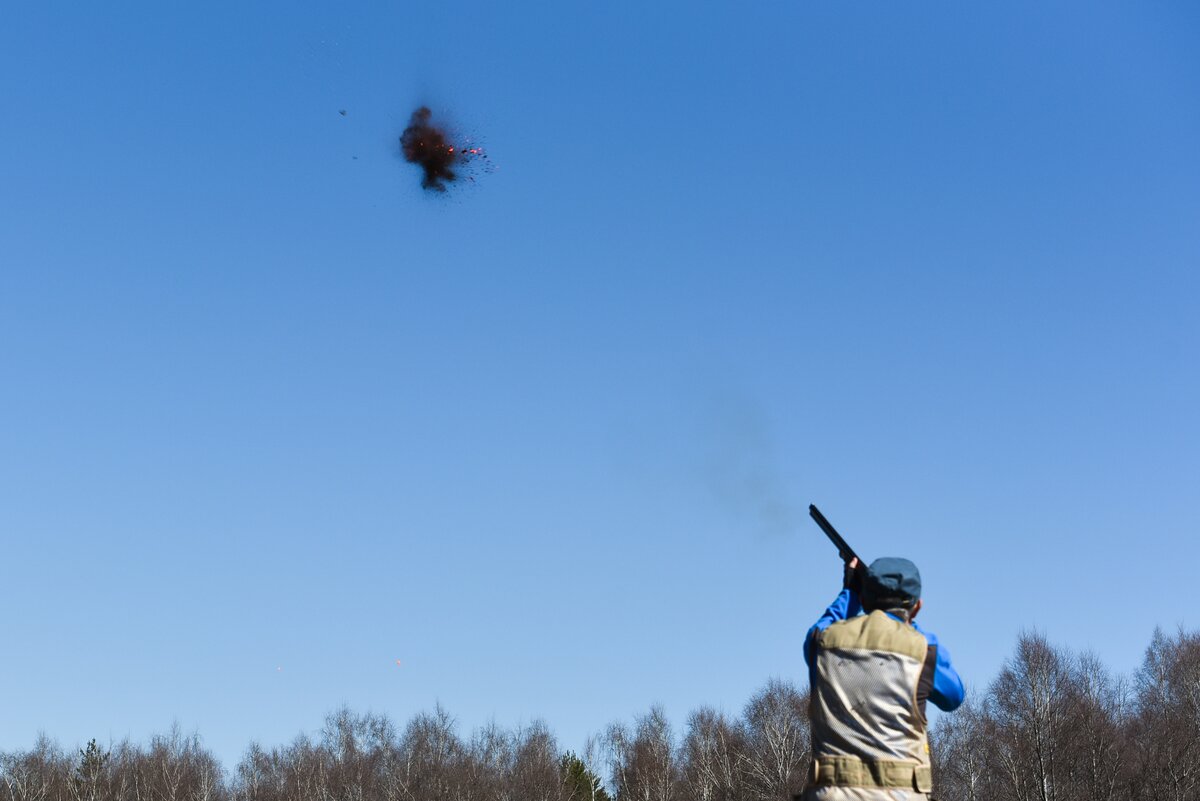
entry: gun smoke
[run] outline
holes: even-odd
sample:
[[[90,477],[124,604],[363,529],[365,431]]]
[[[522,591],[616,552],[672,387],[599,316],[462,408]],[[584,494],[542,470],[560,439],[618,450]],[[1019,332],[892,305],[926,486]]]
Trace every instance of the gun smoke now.
[[[796,530],[802,518],[799,506],[788,489],[775,447],[775,439],[765,410],[751,400],[743,398],[726,398],[714,408],[715,417],[707,434],[711,451],[706,473],[710,490],[728,512],[758,534],[769,537],[786,535]]]

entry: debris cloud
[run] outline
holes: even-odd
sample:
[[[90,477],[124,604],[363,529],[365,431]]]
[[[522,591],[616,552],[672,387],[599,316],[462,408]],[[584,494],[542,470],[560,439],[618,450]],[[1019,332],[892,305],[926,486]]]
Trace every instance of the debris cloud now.
[[[428,190],[445,192],[449,184],[459,179],[459,169],[469,164],[476,159],[488,159],[482,148],[469,146],[459,147],[446,130],[432,121],[432,111],[423,105],[412,113],[409,124],[400,137],[401,150],[406,160],[421,167],[423,174],[421,186]],[[468,176],[468,180],[474,181],[473,176]]]

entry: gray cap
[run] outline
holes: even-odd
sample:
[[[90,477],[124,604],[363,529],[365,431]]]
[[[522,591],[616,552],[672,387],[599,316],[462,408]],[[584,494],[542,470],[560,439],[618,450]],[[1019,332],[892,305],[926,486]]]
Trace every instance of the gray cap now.
[[[867,571],[863,586],[862,599],[865,606],[877,609],[898,606],[906,608],[911,607],[921,596],[921,578],[916,565],[908,559],[895,557],[881,557],[872,562]]]

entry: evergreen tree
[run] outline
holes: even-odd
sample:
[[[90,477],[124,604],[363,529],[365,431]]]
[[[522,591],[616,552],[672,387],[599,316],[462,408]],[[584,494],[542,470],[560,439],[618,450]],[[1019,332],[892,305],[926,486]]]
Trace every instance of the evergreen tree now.
[[[567,801],[611,801],[610,797],[603,787],[600,778],[590,771],[584,761],[572,752],[568,751],[560,758],[560,771],[565,791],[565,797]]]
[[[86,749],[80,749],[80,759],[73,778],[76,791],[76,797],[82,799],[97,800],[106,797],[105,789],[107,774],[107,765],[111,755],[102,749],[93,737],[88,743]]]

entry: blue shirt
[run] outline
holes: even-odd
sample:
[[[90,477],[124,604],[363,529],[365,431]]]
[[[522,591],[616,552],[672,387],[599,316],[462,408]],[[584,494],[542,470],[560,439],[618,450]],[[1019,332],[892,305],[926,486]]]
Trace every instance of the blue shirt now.
[[[963,702],[965,694],[962,682],[951,662],[949,653],[938,642],[937,636],[920,628],[914,621],[912,626],[925,637],[930,646],[936,647],[936,660],[932,687],[929,698],[940,710],[951,711],[955,709]],[[843,589],[817,622],[809,629],[804,646],[804,655],[809,668],[811,686],[814,662],[813,643],[815,635],[829,627],[833,622],[850,618],[862,613],[863,609],[856,593],[850,589]]]

